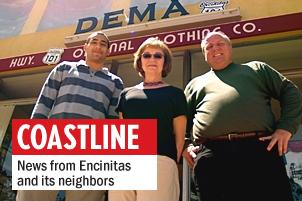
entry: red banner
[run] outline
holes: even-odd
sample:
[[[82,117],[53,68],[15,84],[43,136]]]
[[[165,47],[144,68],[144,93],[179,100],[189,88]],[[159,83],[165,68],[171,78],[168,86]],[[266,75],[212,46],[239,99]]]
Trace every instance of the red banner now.
[[[235,39],[256,36],[268,34],[285,32],[298,30],[302,30],[302,25],[301,21],[302,17],[302,13],[296,13],[285,15],[244,21],[221,24],[194,28],[161,33],[130,38],[112,41],[110,48],[110,56],[114,56],[130,54],[134,53],[143,41],[150,37],[158,37],[166,43],[171,48],[200,44],[200,42],[204,35],[210,31],[216,30],[217,31],[222,31],[228,35],[231,39]],[[38,67],[46,65],[43,61],[44,56],[46,56],[47,52],[41,52],[43,53],[32,54],[8,58],[0,59],[0,72],[10,70]],[[84,52],[82,47],[74,47],[65,49],[64,52],[60,58],[56,63],[63,61],[77,61],[84,58]],[[54,55],[44,58],[50,63],[58,57]]]
[[[66,119],[49,119],[45,120],[39,119],[12,119],[12,151],[13,155],[157,155],[157,121],[154,119],[134,119],[116,120]]]

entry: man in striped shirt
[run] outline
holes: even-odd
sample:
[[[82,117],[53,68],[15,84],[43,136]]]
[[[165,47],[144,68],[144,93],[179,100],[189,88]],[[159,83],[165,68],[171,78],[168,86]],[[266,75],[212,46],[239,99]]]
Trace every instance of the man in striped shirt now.
[[[85,56],[85,61],[73,62],[62,62],[53,69],[49,75],[42,89],[36,104],[33,110],[31,118],[67,118],[71,119],[78,118],[85,119],[89,118],[93,119],[104,118],[117,118],[117,114],[115,110],[120,92],[123,88],[123,82],[119,77],[109,72],[109,69],[103,67],[106,56],[109,54],[109,38],[102,32],[93,32],[88,38],[84,46]],[[16,201],[56,201],[57,191],[18,191]],[[105,191],[65,191],[66,201],[101,201],[104,199]]]

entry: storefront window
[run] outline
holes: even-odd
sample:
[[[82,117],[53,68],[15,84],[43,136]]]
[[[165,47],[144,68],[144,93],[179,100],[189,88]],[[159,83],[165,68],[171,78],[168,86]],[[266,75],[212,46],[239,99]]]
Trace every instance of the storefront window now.
[[[8,128],[4,137],[2,144],[0,148],[0,168],[1,172],[0,179],[0,200],[11,201],[15,200],[15,196],[16,192],[11,190],[12,188],[11,180],[12,172],[11,162],[12,156],[11,147],[11,143],[12,133],[11,124],[9,124]]]
[[[292,190],[294,198],[295,201],[301,201],[302,199],[302,123],[297,133],[293,136],[290,142],[289,141],[288,151],[285,156],[286,160],[286,167]]]
[[[118,70],[118,76],[120,76],[124,83],[124,87],[128,87],[133,86],[141,82],[142,78],[141,78],[133,67],[133,60],[125,60],[123,61],[119,61]]]
[[[175,55],[172,59],[172,69],[171,71],[166,78],[164,78],[165,81],[170,84],[181,89],[183,88],[183,55]]]
[[[15,201],[16,191],[12,191],[12,185],[11,181],[12,173],[12,152],[11,148],[12,144],[11,139],[12,139],[12,135],[11,120],[7,121],[1,121],[0,123],[1,125],[0,128],[7,128],[6,131],[3,131],[4,135],[2,142],[0,146],[0,169],[1,173],[0,178],[0,200],[11,201]],[[12,114],[12,118],[11,119],[15,118],[16,119],[25,119],[30,117],[32,109],[33,109],[33,105],[17,105],[14,109]],[[6,125],[2,125],[2,124],[7,123],[8,121],[8,126]]]
[[[6,134],[2,143],[2,145],[0,149],[1,154],[0,157],[0,163],[1,175],[4,175],[11,176],[11,140],[12,136],[11,131],[12,131],[11,126],[11,124],[9,124]]]
[[[205,63],[204,58],[201,52],[201,49],[200,51],[196,51],[191,54],[191,61],[192,65],[191,66],[191,78],[193,78],[203,74],[209,71],[210,69],[207,63]]]

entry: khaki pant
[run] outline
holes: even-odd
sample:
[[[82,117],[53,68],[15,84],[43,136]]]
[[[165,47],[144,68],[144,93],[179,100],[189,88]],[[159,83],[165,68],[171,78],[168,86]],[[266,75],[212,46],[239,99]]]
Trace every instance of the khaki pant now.
[[[179,187],[179,179],[177,166],[175,162],[168,157],[164,156],[158,156],[157,163],[157,190],[109,190],[109,201],[179,201],[179,196],[180,192]],[[141,182],[147,182],[146,180]]]
[[[82,190],[75,190],[77,191],[66,190],[65,193],[65,201],[104,201],[105,195],[105,191],[99,190],[93,190],[95,191],[89,190],[84,191]],[[51,191],[39,191],[25,190],[21,190],[17,192],[17,194],[16,201],[56,201],[56,199],[58,191],[55,190]]]

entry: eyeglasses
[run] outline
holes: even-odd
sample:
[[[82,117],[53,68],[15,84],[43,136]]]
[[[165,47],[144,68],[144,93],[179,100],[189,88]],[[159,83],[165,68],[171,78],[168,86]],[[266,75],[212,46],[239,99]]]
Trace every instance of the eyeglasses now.
[[[160,53],[151,54],[149,53],[143,53],[142,56],[144,59],[149,59],[153,56],[154,59],[162,59],[164,55],[163,55]]]

